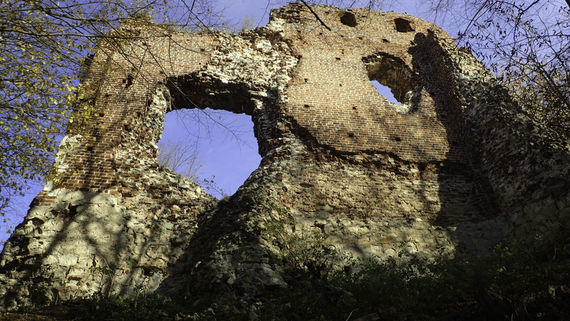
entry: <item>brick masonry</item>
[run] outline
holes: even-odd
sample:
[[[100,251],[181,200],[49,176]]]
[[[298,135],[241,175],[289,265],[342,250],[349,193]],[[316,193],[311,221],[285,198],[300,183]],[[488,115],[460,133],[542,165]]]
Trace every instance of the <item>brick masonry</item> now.
[[[33,202],[26,218],[17,228],[0,255],[0,305],[6,309],[29,304],[43,304],[101,294],[135,295],[156,291],[174,295],[200,293],[216,288],[262,296],[264,288],[288,286],[282,274],[282,263],[295,239],[332,246],[339,251],[338,265],[351,258],[408,259],[414,256],[435,257],[464,248],[482,251],[500,238],[521,235],[542,238],[567,227],[570,208],[569,155],[567,142],[559,142],[520,112],[487,69],[437,26],[408,15],[360,10],[344,11],[328,6],[313,7],[330,30],[325,29],[304,6],[292,4],[273,11],[269,25],[236,35],[219,32],[186,33],[142,23],[129,23],[110,39],[103,41],[88,67],[68,129],[55,162],[52,179]],[[165,113],[173,109],[211,107],[251,115],[263,162],[229,200],[217,201],[197,185],[157,165],[157,143],[162,132]],[[370,80],[377,80],[390,88],[402,104],[393,104],[377,93]]]

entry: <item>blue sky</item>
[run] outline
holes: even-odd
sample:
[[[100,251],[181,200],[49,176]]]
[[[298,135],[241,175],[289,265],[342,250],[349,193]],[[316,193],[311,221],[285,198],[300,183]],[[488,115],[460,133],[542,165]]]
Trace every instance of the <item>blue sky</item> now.
[[[250,116],[243,114],[236,114],[221,110],[213,110],[208,108],[204,110],[191,109],[187,110],[178,110],[170,112],[165,116],[165,126],[162,138],[159,143],[188,145],[191,152],[196,150],[198,167],[196,175],[200,178],[198,180],[213,196],[220,197],[233,194],[249,175],[259,164],[261,159],[258,151],[257,142],[253,134],[253,123]],[[215,184],[204,184],[204,180],[213,180]]]

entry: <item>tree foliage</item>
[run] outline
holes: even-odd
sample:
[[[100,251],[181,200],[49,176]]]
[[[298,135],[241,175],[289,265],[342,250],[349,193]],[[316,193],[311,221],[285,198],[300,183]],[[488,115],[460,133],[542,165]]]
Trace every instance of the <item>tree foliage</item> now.
[[[51,166],[58,139],[65,133],[65,124],[71,109],[71,98],[77,87],[83,58],[89,55],[100,40],[114,36],[111,32],[127,19],[131,19],[147,15],[169,25],[182,24],[193,28],[197,26],[203,27],[212,20],[205,16],[211,1],[205,0],[184,1],[173,3],[163,0],[98,0],[86,1],[64,0],[0,0],[0,215],[3,213],[11,197],[18,193],[22,193],[27,182],[31,180],[39,181]],[[177,11],[176,5],[183,7]]]
[[[62,131],[61,125],[67,114],[65,104],[66,96],[75,89],[69,75],[58,71],[58,67],[64,67],[64,60],[75,52],[75,43],[66,41],[60,36],[64,31],[56,25],[50,22],[50,16],[43,10],[38,10],[39,2],[1,0],[0,15],[0,91],[0,145],[2,149],[0,156],[0,184],[2,191],[0,207],[6,206],[9,192],[22,189],[21,180],[38,178],[48,166],[49,157],[55,149],[54,137]]]
[[[438,0],[432,2],[433,12],[445,22],[455,17],[455,23],[462,26],[457,38],[460,45],[468,47],[493,70],[508,89],[523,111],[540,123],[553,129],[562,140],[570,139],[570,4],[561,1],[525,0],[521,1],[459,0]]]

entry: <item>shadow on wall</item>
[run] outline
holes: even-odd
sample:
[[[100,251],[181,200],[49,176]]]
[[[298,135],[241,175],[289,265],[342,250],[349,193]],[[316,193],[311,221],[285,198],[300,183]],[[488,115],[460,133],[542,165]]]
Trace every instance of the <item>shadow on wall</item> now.
[[[446,159],[439,167],[439,196],[441,203],[441,210],[436,221],[437,225],[446,226],[452,224],[458,227],[454,235],[459,243],[463,245],[475,244],[471,230],[462,230],[463,223],[475,223],[494,218],[499,215],[500,210],[495,199],[494,191],[489,180],[482,170],[481,165],[481,156],[463,114],[459,93],[460,88],[456,88],[457,84],[452,77],[453,71],[446,53],[430,31],[429,35],[420,34],[416,35],[415,40],[416,45],[409,50],[413,58],[412,63],[423,79],[431,79],[430,84],[426,85],[426,89],[434,99],[435,107],[438,118],[445,127],[449,146]],[[487,231],[494,234],[499,231]],[[489,244],[496,240],[487,240]]]
[[[118,267],[130,253],[128,246],[135,243],[123,229],[132,223],[132,217],[126,215],[117,205],[117,197],[107,193],[98,193],[123,183],[115,170],[113,174],[102,174],[102,168],[120,168],[123,164],[117,163],[113,157],[106,157],[108,151],[112,149],[114,143],[108,142],[110,134],[100,126],[87,130],[85,123],[93,120],[79,117],[69,128],[58,154],[59,161],[74,165],[81,164],[77,169],[86,177],[73,192],[61,187],[60,184],[74,184],[74,168],[63,170],[57,182],[50,181],[30,205],[30,209],[24,221],[18,226],[2,251],[4,261],[0,273],[4,276],[21,281],[10,287],[6,286],[2,298],[5,307],[23,304],[48,304],[72,297],[97,292],[107,295],[119,288],[119,294],[130,283],[137,269],[126,270],[120,269],[123,276],[119,285],[114,277]],[[127,128],[123,121],[129,118],[128,108],[117,108],[120,114],[107,124],[107,128]],[[84,288],[68,286],[87,276],[94,287],[84,294]],[[140,246],[144,249],[161,232],[150,229],[148,237]],[[125,263],[135,266],[141,261],[142,253]],[[127,85],[118,94],[118,101],[125,101]],[[105,111],[101,110],[90,117],[102,117]],[[95,98],[85,103],[90,104],[95,103]],[[56,266],[55,271],[50,269],[50,265]],[[62,281],[70,283],[62,287]],[[63,293],[56,289],[67,289]],[[30,302],[19,302],[23,298]],[[63,275],[61,271],[68,268]],[[76,136],[79,132],[84,136]]]

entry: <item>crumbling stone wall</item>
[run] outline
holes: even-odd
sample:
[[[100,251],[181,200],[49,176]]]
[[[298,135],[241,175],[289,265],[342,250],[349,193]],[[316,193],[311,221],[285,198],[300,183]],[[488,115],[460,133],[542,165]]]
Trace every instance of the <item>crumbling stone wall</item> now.
[[[121,29],[129,35],[118,50],[103,42],[92,61],[81,88],[79,98],[57,158],[52,179],[34,201],[27,216],[8,241],[0,258],[0,296],[3,308],[111,294],[132,295],[157,291],[172,295],[215,293],[235,295],[234,300],[253,300],[269,289],[288,286],[284,261],[294,254],[293,243],[334,248],[339,265],[351,258],[428,257],[453,253],[459,246],[483,248],[505,234],[532,228],[534,234],[567,227],[570,208],[568,147],[556,141],[520,112],[487,70],[468,52],[458,48],[446,33],[434,25],[408,15],[361,10],[343,11],[326,5],[313,8],[331,30],[327,30],[304,6],[292,4],[273,11],[269,25],[236,35],[218,32],[184,33],[157,26],[131,24]],[[161,135],[165,113],[176,108],[202,108],[207,106],[251,115],[263,162],[231,199],[219,201],[206,194],[201,187],[158,165],[156,143]],[[393,104],[377,93],[369,80],[376,80],[390,87],[401,105]]]

